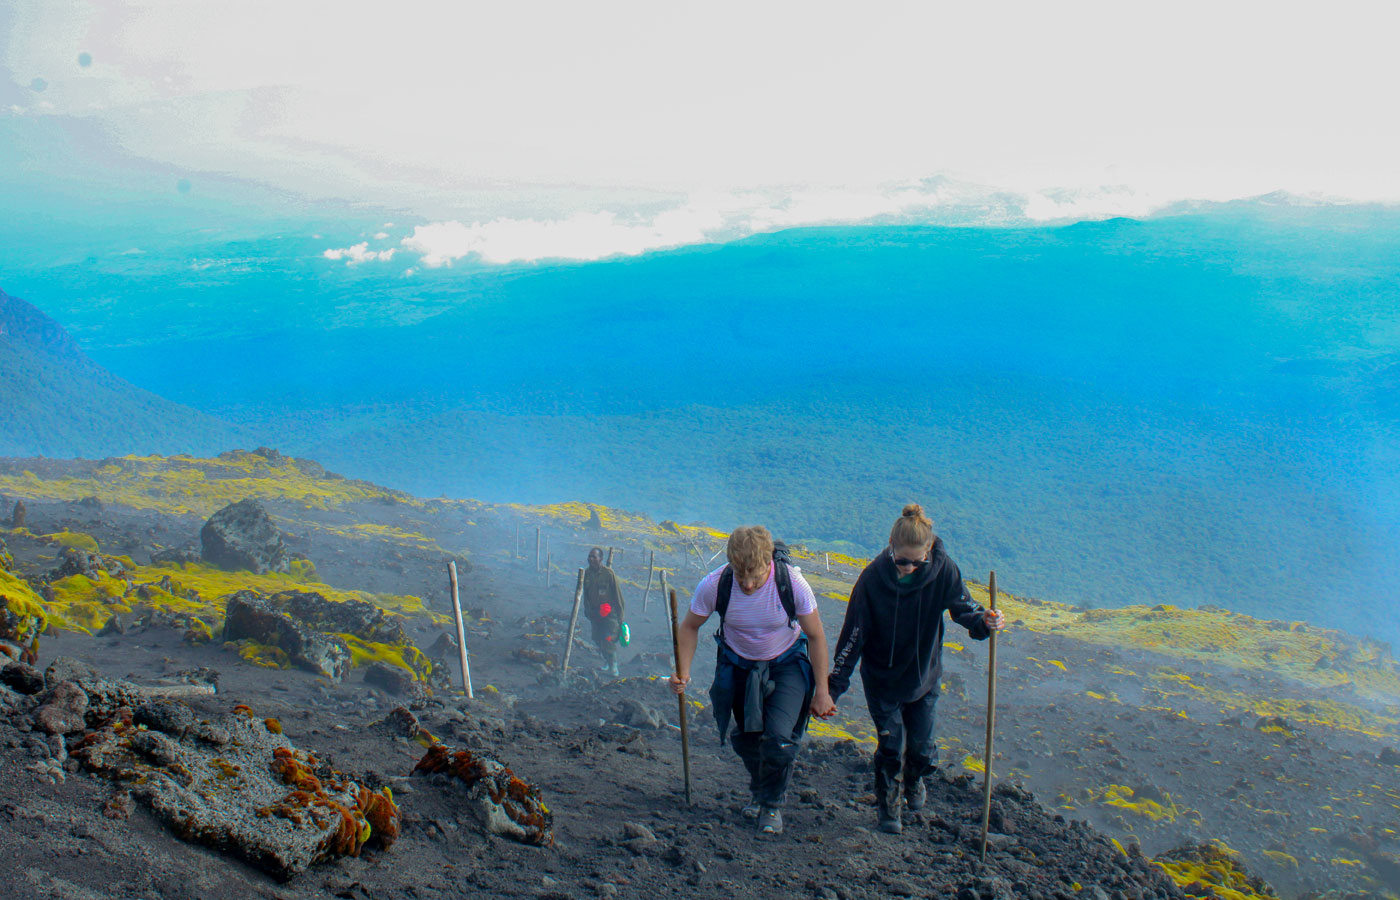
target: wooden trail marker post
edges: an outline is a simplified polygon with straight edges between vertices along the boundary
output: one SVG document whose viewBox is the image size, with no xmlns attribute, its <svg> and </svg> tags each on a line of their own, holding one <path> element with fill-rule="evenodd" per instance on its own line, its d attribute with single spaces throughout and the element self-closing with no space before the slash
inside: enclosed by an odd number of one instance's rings
<svg viewBox="0 0 1400 900">
<path fill-rule="evenodd" d="M 614 554 L 614 548 L 609 545 L 606 560 L 606 566 L 610 568 L 612 567 Z"/>
<path fill-rule="evenodd" d="M 474 699 L 470 673 L 468 653 L 465 642 L 464 623 L 459 601 L 458 578 L 455 561 L 450 561 L 448 567 L 451 596 L 456 625 L 459 648 L 463 688 L 468 699 Z"/>
<path fill-rule="evenodd" d="M 585 570 L 581 566 L 577 573 L 577 582 L 566 641 L 566 646 L 563 656 L 561 667 L 561 677 L 567 674 L 583 592 Z"/>
<path fill-rule="evenodd" d="M 830 555 L 828 551 L 825 555 L 825 567 L 828 574 L 831 570 L 830 563 Z"/>
<path fill-rule="evenodd" d="M 993 769 L 993 742 L 995 722 L 996 682 L 996 649 L 997 633 L 992 630 L 989 639 L 988 678 L 988 691 L 984 764 L 984 775 L 983 808 L 980 849 L 980 860 L 985 863 L 990 811 Z M 989 580 L 989 606 L 991 611 L 996 611 L 997 588 L 995 572 L 991 572 Z"/>
<path fill-rule="evenodd" d="M 540 527 L 536 527 L 536 548 L 535 569 L 537 573 L 540 570 L 541 558 L 541 531 Z"/>
<path fill-rule="evenodd" d="M 644 594 L 642 601 L 642 607 L 644 614 L 647 608 L 648 599 L 654 573 L 655 553 L 653 549 L 650 554 L 648 573 L 648 579 Z"/>
<path fill-rule="evenodd" d="M 518 559 L 520 556 L 520 527 L 519 523 L 516 523 L 515 528 L 515 542 L 514 546 L 513 559 Z"/>
<path fill-rule="evenodd" d="M 687 806 L 692 805 L 692 799 L 688 731 L 687 703 L 685 694 L 679 694 L 678 700 L 682 747 L 685 796 Z M 671 629 L 676 678 L 680 678 L 679 661 L 677 599 L 676 591 L 673 589 L 668 591 Z"/>
<path fill-rule="evenodd" d="M 664 568 L 659 570 L 660 590 L 662 597 L 662 603 L 666 602 L 667 590 L 668 589 L 666 575 L 666 571 Z"/>
<path fill-rule="evenodd" d="M 545 566 L 546 568 L 546 587 L 548 588 L 552 587 L 552 554 L 547 554 Z"/>
</svg>

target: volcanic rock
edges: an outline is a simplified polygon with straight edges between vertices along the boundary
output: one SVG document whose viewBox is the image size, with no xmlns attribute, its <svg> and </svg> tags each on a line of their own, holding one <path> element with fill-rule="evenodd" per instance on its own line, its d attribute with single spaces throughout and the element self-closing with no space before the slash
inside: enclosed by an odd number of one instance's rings
<svg viewBox="0 0 1400 900">
<path fill-rule="evenodd" d="M 131 719 L 118 718 L 80 740 L 72 755 L 88 772 L 130 785 L 131 795 L 181 838 L 232 852 L 280 878 L 289 878 L 315 863 L 341 855 L 357 855 L 367 839 L 388 847 L 398 835 L 398 812 L 386 794 L 372 792 L 345 775 L 325 769 L 312 755 L 297 750 L 243 708 L 214 722 L 232 737 L 217 749 L 209 749 L 191 737 L 181 741 L 159 731 L 136 731 Z M 126 804 L 118 799 L 107 814 L 127 815 Z M 193 786 L 218 784 L 218 791 Z"/>
<path fill-rule="evenodd" d="M 616 720 L 621 724 L 643 729 L 660 729 L 665 727 L 666 723 L 665 716 L 658 711 L 649 707 L 634 699 L 627 698 L 623 700 L 615 712 Z"/>
<path fill-rule="evenodd" d="M 71 682 L 61 682 L 51 691 L 48 697 L 35 713 L 35 724 L 44 732 L 53 735 L 61 735 L 83 730 L 86 726 L 85 716 L 88 706 L 88 698 L 81 688 Z"/>
<path fill-rule="evenodd" d="M 26 527 L 27 509 L 22 499 L 19 499 L 15 502 L 9 522 L 11 528 L 17 529 Z"/>
<path fill-rule="evenodd" d="M 43 690 L 45 685 L 43 676 L 38 670 L 31 666 L 20 662 L 9 662 L 0 671 L 0 682 L 22 694 L 31 695 L 36 694 Z"/>
<path fill-rule="evenodd" d="M 92 580 L 98 580 L 104 572 L 118 578 L 125 570 L 121 563 L 115 560 L 108 560 L 97 554 L 77 548 L 65 548 L 59 558 L 59 565 L 47 575 L 50 582 L 74 575 L 81 575 Z"/>
<path fill-rule="evenodd" d="M 405 695 L 412 693 L 414 686 L 418 683 L 408 671 L 401 667 L 376 662 L 370 664 L 366 670 L 364 677 L 365 683 L 382 689 L 392 694 Z"/>
<path fill-rule="evenodd" d="M 168 548 L 151 553 L 151 565 L 179 565 L 189 563 L 198 563 L 202 561 L 202 557 L 199 552 L 189 548 Z"/>
<path fill-rule="evenodd" d="M 259 574 L 270 572 L 288 572 L 289 563 L 282 535 L 262 505 L 256 500 L 247 499 L 225 507 L 212 515 L 201 530 L 202 556 L 205 561 L 227 570 L 249 570 Z"/>
<path fill-rule="evenodd" d="M 351 634 L 366 641 L 386 643 L 406 643 L 408 639 L 400 623 L 374 604 L 360 600 L 331 601 L 316 592 L 286 591 L 271 595 L 267 600 L 269 606 L 295 617 L 320 632 Z"/>
<path fill-rule="evenodd" d="M 324 675 L 335 682 L 341 681 L 350 665 L 351 655 L 349 649 L 342 640 L 319 633 L 306 624 L 271 605 L 267 599 L 251 591 L 243 590 L 231 596 L 227 603 L 223 638 L 227 642 L 245 640 L 278 648 L 286 653 L 291 662 L 302 668 Z"/>
<path fill-rule="evenodd" d="M 1378 755 L 1378 763 L 1393 766 L 1400 766 L 1400 752 L 1395 748 L 1386 746 L 1382 748 Z"/>
<path fill-rule="evenodd" d="M 439 742 L 433 745 L 412 771 L 413 775 L 443 774 L 453 776 L 466 786 L 466 798 L 468 806 L 489 832 L 538 846 L 547 846 L 553 843 L 552 814 L 544 804 L 538 789 L 517 778 L 510 769 L 496 759 L 467 750 L 454 750 Z"/>
</svg>

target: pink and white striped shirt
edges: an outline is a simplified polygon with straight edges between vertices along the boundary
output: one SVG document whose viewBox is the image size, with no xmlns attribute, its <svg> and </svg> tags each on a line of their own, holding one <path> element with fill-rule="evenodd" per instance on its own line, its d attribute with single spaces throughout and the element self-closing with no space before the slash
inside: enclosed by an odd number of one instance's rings
<svg viewBox="0 0 1400 900">
<path fill-rule="evenodd" d="M 735 578 L 724 622 L 724 641 L 734 652 L 747 659 L 758 661 L 775 659 L 796 643 L 801 632 L 797 622 L 790 626 L 780 598 L 770 563 L 770 572 L 764 584 L 753 594 L 744 593 Z M 698 585 L 690 604 L 690 611 L 707 618 L 715 612 L 718 582 L 724 566 L 708 574 Z M 811 614 L 817 609 L 814 593 L 797 568 L 789 566 L 797 615 Z"/>
</svg>

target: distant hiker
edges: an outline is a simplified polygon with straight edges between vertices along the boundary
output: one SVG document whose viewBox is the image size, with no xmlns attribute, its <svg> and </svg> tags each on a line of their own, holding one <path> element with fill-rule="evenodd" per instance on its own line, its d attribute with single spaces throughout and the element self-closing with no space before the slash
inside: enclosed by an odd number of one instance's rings
<svg viewBox="0 0 1400 900">
<path fill-rule="evenodd" d="M 601 548 L 593 547 L 588 554 L 588 566 L 585 571 L 583 601 L 585 614 L 592 625 L 592 637 L 605 662 L 601 670 L 614 677 L 620 676 L 617 659 L 624 618 L 624 601 L 618 580 L 613 570 L 603 564 L 604 554 Z"/>
<path fill-rule="evenodd" d="M 920 505 L 910 503 L 892 526 L 888 546 L 866 566 L 853 587 L 836 651 L 830 682 L 832 696 L 838 698 L 848 689 L 854 667 L 859 659 L 866 700 L 879 738 L 874 760 L 879 829 L 892 834 L 902 831 L 899 804 L 901 755 L 903 764 L 903 792 L 908 810 L 922 809 L 927 795 L 923 778 L 933 770 L 936 754 L 934 739 L 935 704 L 938 698 L 945 610 L 978 641 L 1005 626 L 1003 614 L 985 609 L 970 599 L 956 564 L 950 559 Z"/>
<path fill-rule="evenodd" d="M 776 834 L 783 830 L 781 813 L 792 768 L 811 713 L 825 717 L 835 710 L 827 688 L 827 644 L 812 590 L 798 570 L 789 564 L 785 545 L 775 544 L 768 530 L 760 525 L 737 528 L 728 539 L 726 565 L 708 574 L 698 585 L 678 635 L 678 674 L 669 680 L 674 691 L 682 695 L 689 682 L 700 628 L 714 611 L 720 613 L 716 670 L 710 695 L 722 742 L 726 735 L 749 771 L 751 802 L 742 810 L 745 818 L 755 818 L 760 832 Z"/>
</svg>

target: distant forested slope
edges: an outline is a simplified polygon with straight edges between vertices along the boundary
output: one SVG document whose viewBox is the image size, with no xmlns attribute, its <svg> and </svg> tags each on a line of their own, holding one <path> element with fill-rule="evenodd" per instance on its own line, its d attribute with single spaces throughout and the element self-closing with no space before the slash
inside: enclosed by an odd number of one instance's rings
<svg viewBox="0 0 1400 900">
<path fill-rule="evenodd" d="M 61 326 L 29 303 L 0 291 L 0 427 L 0 455 L 10 456 L 93 457 L 127 453 L 163 452 L 167 453 L 212 452 L 239 444 L 242 430 L 193 409 L 175 404 L 121 380 L 86 357 Z"/>
</svg>

